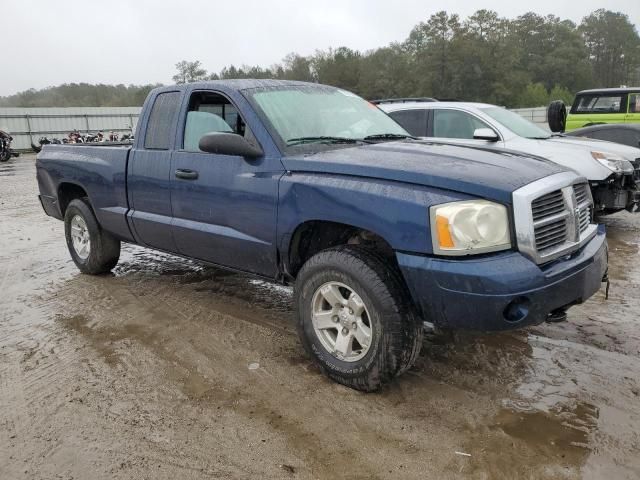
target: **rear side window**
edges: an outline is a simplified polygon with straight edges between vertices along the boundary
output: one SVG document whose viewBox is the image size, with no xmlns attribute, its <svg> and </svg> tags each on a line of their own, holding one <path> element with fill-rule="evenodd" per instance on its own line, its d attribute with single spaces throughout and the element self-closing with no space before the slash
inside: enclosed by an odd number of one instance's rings
<svg viewBox="0 0 640 480">
<path fill-rule="evenodd" d="M 403 110 L 391 112 L 388 115 L 392 118 L 413 136 L 427 136 L 427 110 L 423 109 L 412 109 L 410 110 Z"/>
<path fill-rule="evenodd" d="M 176 121 L 176 116 L 180 107 L 180 92 L 168 92 L 159 94 L 156 98 L 153 105 L 147 126 L 144 147 L 147 149 L 168 150 L 171 143 L 171 133 Z"/>
<path fill-rule="evenodd" d="M 640 93 L 634 93 L 629 96 L 629 113 L 640 113 Z"/>
<path fill-rule="evenodd" d="M 571 114 L 595 114 L 618 113 L 625 113 L 625 108 L 623 95 L 619 94 L 613 95 L 604 95 L 592 94 L 577 97 L 571 110 Z"/>
</svg>

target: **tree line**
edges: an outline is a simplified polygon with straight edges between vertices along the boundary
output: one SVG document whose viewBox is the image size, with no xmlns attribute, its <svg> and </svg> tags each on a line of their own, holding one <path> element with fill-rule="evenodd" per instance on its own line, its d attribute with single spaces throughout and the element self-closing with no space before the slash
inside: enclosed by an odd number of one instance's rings
<svg viewBox="0 0 640 480">
<path fill-rule="evenodd" d="M 139 86 L 122 84 L 116 85 L 77 83 L 71 83 L 39 90 L 31 89 L 6 97 L 0 97 L 0 107 L 112 107 L 141 106 L 150 90 L 162 85 L 160 83 Z"/>
<path fill-rule="evenodd" d="M 587 88 L 627 85 L 640 86 L 640 37 L 635 27 L 624 13 L 600 9 L 583 18 L 580 24 L 551 15 L 543 16 L 530 12 L 513 19 L 501 18 L 495 11 L 482 9 L 465 19 L 442 10 L 416 25 L 404 41 L 363 52 L 344 47 L 319 50 L 309 57 L 290 52 L 279 64 L 268 66 L 228 66 L 217 72 L 208 72 L 200 61 L 182 61 L 177 64 L 173 82 L 181 83 L 213 79 L 246 78 L 273 78 L 318 82 L 345 88 L 366 98 L 413 97 L 427 96 L 493 103 L 510 107 L 529 107 L 546 105 L 550 100 L 561 99 L 570 104 L 575 92 Z M 103 106 L 140 105 L 153 85 L 140 86 L 71 84 L 37 91 L 31 90 L 9 97 L 0 98 L 0 106 Z"/>
</svg>

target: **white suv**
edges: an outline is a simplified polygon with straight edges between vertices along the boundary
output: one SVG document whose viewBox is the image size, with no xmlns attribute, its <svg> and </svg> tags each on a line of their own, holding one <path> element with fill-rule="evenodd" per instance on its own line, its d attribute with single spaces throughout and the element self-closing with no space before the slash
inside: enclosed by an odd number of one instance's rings
<svg viewBox="0 0 640 480">
<path fill-rule="evenodd" d="M 489 104 L 465 102 L 442 102 L 429 99 L 400 99 L 373 101 L 383 110 L 414 136 L 420 137 L 439 142 L 503 148 L 542 157 L 574 170 L 589 180 L 596 208 L 601 213 L 610 213 L 624 209 L 631 211 L 637 210 L 640 202 L 640 149 L 610 142 L 552 134 L 517 114 L 504 108 Z"/>
</svg>

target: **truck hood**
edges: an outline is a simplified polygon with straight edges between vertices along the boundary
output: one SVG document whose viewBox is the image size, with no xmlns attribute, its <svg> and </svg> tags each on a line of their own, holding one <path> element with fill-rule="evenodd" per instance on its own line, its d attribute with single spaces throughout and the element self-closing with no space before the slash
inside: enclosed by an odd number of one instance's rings
<svg viewBox="0 0 640 480">
<path fill-rule="evenodd" d="M 492 149 L 408 140 L 337 149 L 306 155 L 284 157 L 282 161 L 287 171 L 323 173 L 364 177 L 395 181 L 455 191 L 510 204 L 513 191 L 536 180 L 567 170 L 562 167 L 544 159 L 527 156 L 520 153 L 502 149 Z"/>
</svg>

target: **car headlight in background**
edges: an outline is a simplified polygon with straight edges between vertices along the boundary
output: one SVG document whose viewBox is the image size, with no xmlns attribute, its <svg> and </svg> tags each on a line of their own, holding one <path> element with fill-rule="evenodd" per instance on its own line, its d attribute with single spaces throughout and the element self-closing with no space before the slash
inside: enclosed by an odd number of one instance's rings
<svg viewBox="0 0 640 480">
<path fill-rule="evenodd" d="M 434 253 L 444 255 L 469 255 L 506 249 L 511 248 L 510 232 L 507 208 L 503 205 L 485 200 L 471 200 L 454 202 L 432 206 L 430 210 L 431 231 Z"/>
<path fill-rule="evenodd" d="M 633 165 L 629 161 L 614 153 L 597 151 L 592 151 L 591 153 L 592 157 L 604 166 L 609 169 L 616 173 L 633 173 L 634 169 Z"/>
</svg>

